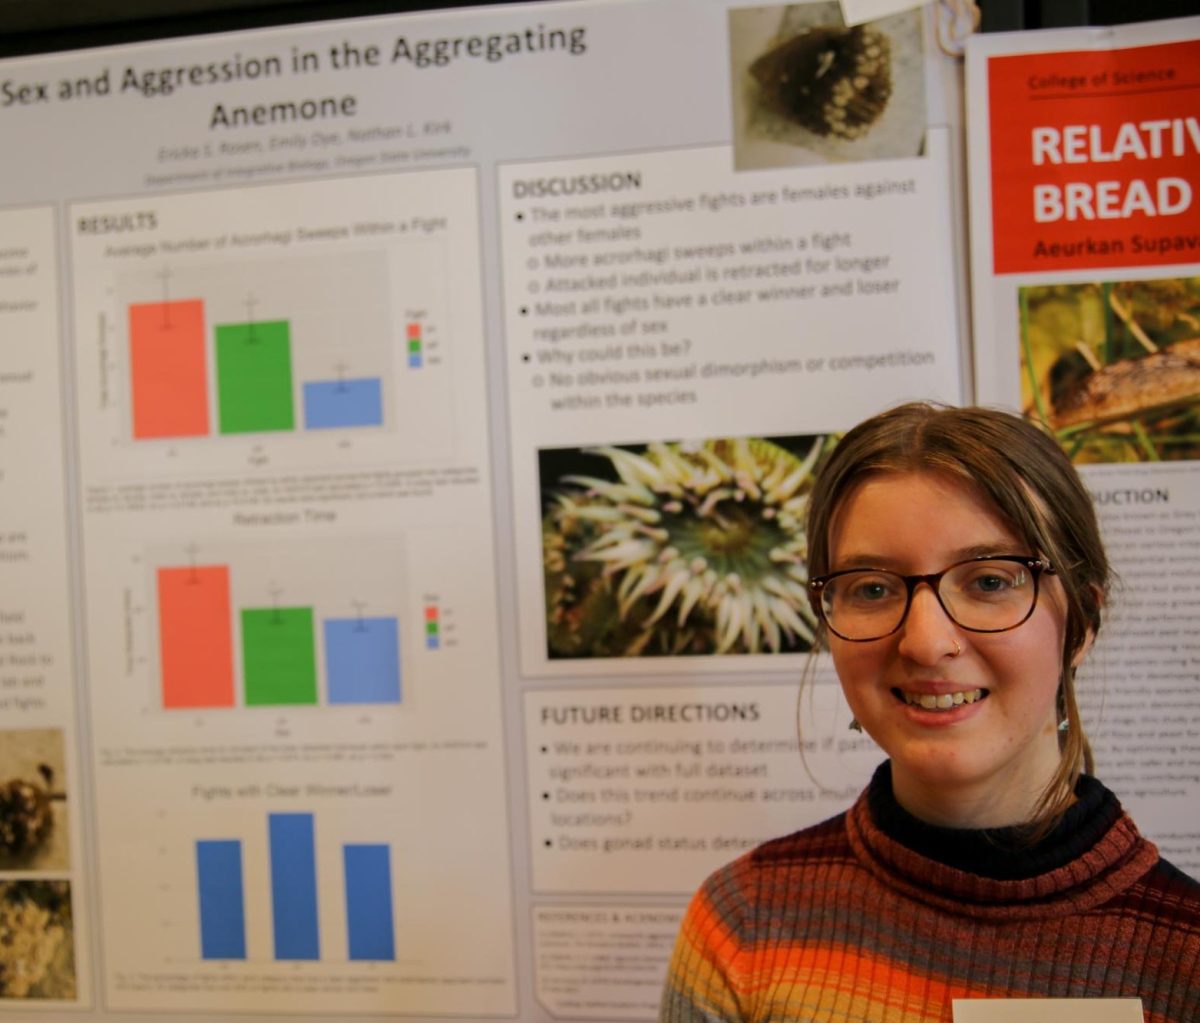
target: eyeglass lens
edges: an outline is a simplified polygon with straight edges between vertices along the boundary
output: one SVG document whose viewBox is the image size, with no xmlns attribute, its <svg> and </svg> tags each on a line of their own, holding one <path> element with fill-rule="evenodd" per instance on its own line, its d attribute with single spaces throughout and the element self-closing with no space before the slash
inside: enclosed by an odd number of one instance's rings
<svg viewBox="0 0 1200 1023">
<path fill-rule="evenodd" d="M 1037 593 L 1034 575 L 1026 565 L 1006 560 L 969 561 L 946 569 L 937 584 L 937 594 L 946 611 L 955 622 L 964 628 L 977 631 L 1003 631 L 1021 624 L 1031 612 Z M 829 580 L 820 594 L 826 620 L 834 632 L 846 639 L 867 640 L 889 635 L 898 628 L 908 608 L 909 592 L 904 577 L 888 571 L 869 569 L 840 574 Z"/>
</svg>

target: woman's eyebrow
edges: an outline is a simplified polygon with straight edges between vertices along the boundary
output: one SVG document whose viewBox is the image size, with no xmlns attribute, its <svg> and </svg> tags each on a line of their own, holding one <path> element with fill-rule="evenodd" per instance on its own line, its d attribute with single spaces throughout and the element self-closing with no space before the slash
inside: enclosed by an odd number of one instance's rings
<svg viewBox="0 0 1200 1023">
<path fill-rule="evenodd" d="M 969 545 L 948 552 L 945 567 L 958 562 L 995 555 L 995 556 L 1026 555 L 1031 553 L 1025 549 L 1025 545 L 1008 538 L 998 538 L 993 541 Z M 878 568 L 896 571 L 912 560 L 908 556 L 898 557 L 866 552 L 856 552 L 836 559 L 837 571 L 860 568 Z"/>
</svg>

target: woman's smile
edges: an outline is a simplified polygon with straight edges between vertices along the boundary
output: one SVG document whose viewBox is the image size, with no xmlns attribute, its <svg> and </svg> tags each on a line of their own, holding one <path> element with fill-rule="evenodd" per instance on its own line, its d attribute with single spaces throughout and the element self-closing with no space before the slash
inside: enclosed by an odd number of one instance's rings
<svg viewBox="0 0 1200 1023">
<path fill-rule="evenodd" d="M 929 711 L 936 712 L 940 715 L 961 706 L 969 706 L 989 695 L 987 690 L 978 688 L 967 690 L 956 688 L 947 689 L 941 686 L 926 688 L 892 688 L 893 694 L 907 705 Z"/>
</svg>

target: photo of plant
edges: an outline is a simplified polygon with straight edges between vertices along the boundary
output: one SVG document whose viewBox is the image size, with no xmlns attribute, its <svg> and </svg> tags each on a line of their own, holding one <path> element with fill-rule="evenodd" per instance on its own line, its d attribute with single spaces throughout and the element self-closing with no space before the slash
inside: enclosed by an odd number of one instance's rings
<svg viewBox="0 0 1200 1023">
<path fill-rule="evenodd" d="M 0 998 L 66 1000 L 75 998 L 74 946 L 70 888 L 68 881 L 0 881 Z"/>
<path fill-rule="evenodd" d="M 1151 280 L 1029 286 L 1019 290 L 1022 406 L 1025 414 L 1051 429 L 1073 461 L 1080 464 L 1200 459 L 1200 276 Z"/>
<path fill-rule="evenodd" d="M 775 438 L 723 438 L 700 441 L 543 450 L 538 453 L 542 501 L 542 541 L 548 651 L 550 658 L 574 658 L 806 652 L 812 646 L 815 623 L 806 594 L 804 514 L 816 467 L 834 443 L 833 438 L 822 435 Z"/>
</svg>

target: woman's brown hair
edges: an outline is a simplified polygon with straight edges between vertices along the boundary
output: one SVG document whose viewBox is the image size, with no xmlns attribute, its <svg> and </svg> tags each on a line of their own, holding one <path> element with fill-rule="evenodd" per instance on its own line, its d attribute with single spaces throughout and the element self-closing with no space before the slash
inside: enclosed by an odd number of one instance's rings
<svg viewBox="0 0 1200 1023">
<path fill-rule="evenodd" d="M 1075 692 L 1073 662 L 1098 630 L 1111 576 L 1090 495 L 1066 455 L 1052 438 L 1024 418 L 993 409 L 910 403 L 888 410 L 856 426 L 842 438 L 821 469 L 810 497 L 807 517 L 808 571 L 814 577 L 831 572 L 829 541 L 831 520 L 852 487 L 866 477 L 883 473 L 934 472 L 962 480 L 989 501 L 1009 527 L 1029 545 L 1030 553 L 1049 559 L 1061 584 L 1067 604 L 1057 713 L 1061 724 L 1059 767 L 1028 822 L 1033 840 L 1051 830 L 1071 803 L 1079 774 L 1095 770 L 1092 752 L 1081 722 Z"/>
</svg>

